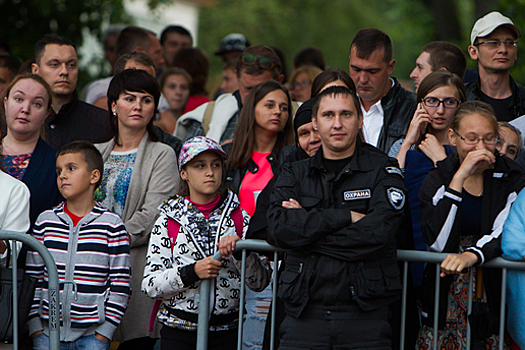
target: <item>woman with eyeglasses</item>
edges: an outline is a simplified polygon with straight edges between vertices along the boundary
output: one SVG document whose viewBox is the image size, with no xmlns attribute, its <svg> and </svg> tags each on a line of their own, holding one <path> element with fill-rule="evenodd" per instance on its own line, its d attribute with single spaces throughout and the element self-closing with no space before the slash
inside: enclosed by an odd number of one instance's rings
<svg viewBox="0 0 525 350">
<path fill-rule="evenodd" d="M 411 211 L 414 242 L 415 249 L 425 251 L 426 247 L 422 234 L 420 214 L 420 205 L 418 194 L 424 179 L 437 162 L 444 159 L 456 150 L 450 144 L 448 137 L 448 131 L 454 115 L 461 102 L 466 100 L 465 86 L 460 78 L 454 74 L 444 70 L 440 70 L 431 73 L 422 81 L 417 93 L 418 105 L 405 138 L 394 143 L 389 153 L 390 157 L 396 157 L 400 166 L 405 172 L 405 183 Z M 411 265 L 413 281 L 416 290 L 421 287 L 424 263 L 415 263 Z"/>
<path fill-rule="evenodd" d="M 290 79 L 290 91 L 292 100 L 303 103 L 311 98 L 311 85 L 314 80 L 322 71 L 321 69 L 315 66 L 303 66 L 296 69 L 293 73 Z"/>
<path fill-rule="evenodd" d="M 457 110 L 448 131 L 449 142 L 457 148 L 456 152 L 437 164 L 436 168 L 431 170 L 422 185 L 419 195 L 421 203 L 421 222 L 425 241 L 431 251 L 449 253 L 440 265 L 441 270 L 438 349 L 466 349 L 467 315 L 467 290 L 469 282 L 469 268 L 480 265 L 501 255 L 501 232 L 512 205 L 521 189 L 525 186 L 525 175 L 516 163 L 505 157 L 500 156 L 496 148 L 498 140 L 498 125 L 493 110 L 488 104 L 478 101 L 470 101 L 462 104 Z M 501 293 L 501 274 L 499 269 L 481 269 L 477 266 L 473 275 L 475 304 L 483 311 L 482 316 L 470 316 L 473 344 L 488 349 L 496 349 L 499 344 L 499 327 L 498 323 Z M 422 324 L 417 349 L 428 349 L 432 347 L 434 310 L 435 266 L 428 263 L 423 277 L 422 300 Z M 494 326 L 482 327 L 483 322 Z"/>
</svg>

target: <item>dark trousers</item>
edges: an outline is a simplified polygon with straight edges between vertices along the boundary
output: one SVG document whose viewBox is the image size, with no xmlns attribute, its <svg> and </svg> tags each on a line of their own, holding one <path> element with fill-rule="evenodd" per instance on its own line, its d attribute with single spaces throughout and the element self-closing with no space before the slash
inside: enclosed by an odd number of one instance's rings
<svg viewBox="0 0 525 350">
<path fill-rule="evenodd" d="M 118 348 L 116 349 L 119 350 L 153 350 L 154 347 L 157 340 L 157 339 L 152 338 L 148 337 L 140 337 L 142 338 L 137 338 L 133 339 L 120 343 Z"/>
<path fill-rule="evenodd" d="M 163 326 L 160 333 L 161 335 L 160 350 L 195 350 L 197 341 L 197 331 L 188 331 L 165 326 Z M 226 331 L 210 331 L 208 334 L 208 350 L 233 350 L 237 349 L 238 329 Z"/>
<path fill-rule="evenodd" d="M 352 311 L 339 312 L 324 310 L 305 310 L 298 319 L 287 315 L 280 327 L 280 350 L 330 350 L 357 349 L 380 350 L 391 350 L 392 332 L 388 321 L 389 311 L 389 306 L 368 312 L 363 311 L 356 305 Z"/>
</svg>

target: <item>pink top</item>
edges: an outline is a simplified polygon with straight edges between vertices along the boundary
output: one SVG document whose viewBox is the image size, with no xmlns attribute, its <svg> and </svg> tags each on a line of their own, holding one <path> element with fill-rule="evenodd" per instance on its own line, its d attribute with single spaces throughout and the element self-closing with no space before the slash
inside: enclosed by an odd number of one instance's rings
<svg viewBox="0 0 525 350">
<path fill-rule="evenodd" d="M 207 203 L 202 204 L 194 202 L 189 199 L 189 196 L 185 197 L 187 200 L 194 204 L 205 217 L 207 219 L 208 219 L 213 209 L 216 207 L 220 200 L 220 195 L 218 194 L 215 199 Z"/>
<path fill-rule="evenodd" d="M 250 216 L 253 216 L 255 210 L 257 198 L 259 194 L 266 186 L 273 176 L 270 162 L 267 159 L 271 152 L 264 153 L 258 152 L 252 152 L 251 158 L 257 165 L 258 171 L 254 173 L 248 171 L 243 178 L 239 192 L 240 207 L 246 210 Z"/>
</svg>

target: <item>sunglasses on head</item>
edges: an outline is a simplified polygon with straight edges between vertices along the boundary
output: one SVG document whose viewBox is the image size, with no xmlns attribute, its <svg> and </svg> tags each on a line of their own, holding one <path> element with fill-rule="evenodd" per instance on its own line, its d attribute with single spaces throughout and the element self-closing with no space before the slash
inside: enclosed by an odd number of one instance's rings
<svg viewBox="0 0 525 350">
<path fill-rule="evenodd" d="M 241 57 L 242 62 L 247 65 L 254 65 L 258 63 L 261 68 L 266 69 L 271 69 L 277 64 L 274 60 L 259 56 L 248 54 L 242 54 Z"/>
</svg>

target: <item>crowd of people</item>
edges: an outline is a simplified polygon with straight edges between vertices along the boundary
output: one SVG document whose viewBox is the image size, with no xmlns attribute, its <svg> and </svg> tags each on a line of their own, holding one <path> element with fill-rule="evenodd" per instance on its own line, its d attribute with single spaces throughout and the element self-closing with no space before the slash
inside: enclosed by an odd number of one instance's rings
<svg viewBox="0 0 525 350">
<path fill-rule="evenodd" d="M 509 318 L 500 321 L 501 271 L 482 267 L 484 263 L 498 256 L 513 260 L 525 260 L 525 162 L 522 136 L 525 131 L 525 88 L 513 80 L 509 72 L 516 62 L 520 32 L 509 17 L 493 11 L 474 22 L 467 53 L 478 65 L 477 71 L 468 71 L 464 49 L 443 40 L 425 44 L 410 76 L 415 91 L 408 91 L 392 74 L 396 63 L 390 36 L 375 28 L 358 30 L 350 44 L 348 72 L 335 67 L 327 68 L 321 50 L 308 46 L 297 53 L 289 80 L 281 50 L 267 45 L 251 45 L 243 34 L 233 33 L 223 38 L 216 53 L 223 60 L 222 84 L 213 94 L 206 90 L 210 60 L 194 43 L 190 32 L 177 24 L 168 27 L 159 35 L 138 26 L 112 26 L 105 32 L 103 44 L 112 75 L 89 84 L 83 93 L 77 93 L 78 59 L 76 45 L 65 37 L 49 33 L 35 44 L 34 58 L 22 64 L 14 56 L 0 56 L 2 98 L 0 183 L 4 194 L 0 200 L 0 229 L 28 232 L 48 248 L 57 264 L 60 283 L 60 347 L 109 349 L 112 341 L 121 349 L 196 349 L 199 299 L 210 300 L 209 349 L 233 349 L 237 347 L 240 303 L 240 284 L 244 282 L 255 296 L 276 287 L 276 349 L 399 349 L 401 271 L 407 267 L 397 262 L 397 248 L 448 253 L 440 266 L 438 332 L 434 333 L 436 267 L 420 263 L 410 264 L 405 349 L 431 349 L 437 333 L 438 349 L 467 350 L 467 324 L 472 325 L 472 349 L 524 349 L 525 274 L 515 271 L 508 275 Z M 49 349 L 50 309 L 48 272 L 40 255 L 17 242 L 0 241 L 1 266 L 12 265 L 11 253 L 16 246 L 18 264 L 37 281 L 23 338 L 25 348 Z M 245 281 L 241 281 L 241 257 L 234 252 L 237 240 L 256 238 L 286 250 L 278 266 L 260 252 L 248 252 Z M 476 303 L 482 305 L 483 315 L 467 315 L 467 289 L 471 283 Z M 266 331 L 249 340 L 265 349 L 270 347 L 269 322 Z M 199 296 L 199 284 L 204 278 L 213 280 L 210 296 Z M 506 322 L 505 339 L 500 339 L 499 322 Z M 270 281 L 272 267 L 279 270 L 279 281 Z M 218 251 L 222 260 L 210 259 Z"/>
</svg>

